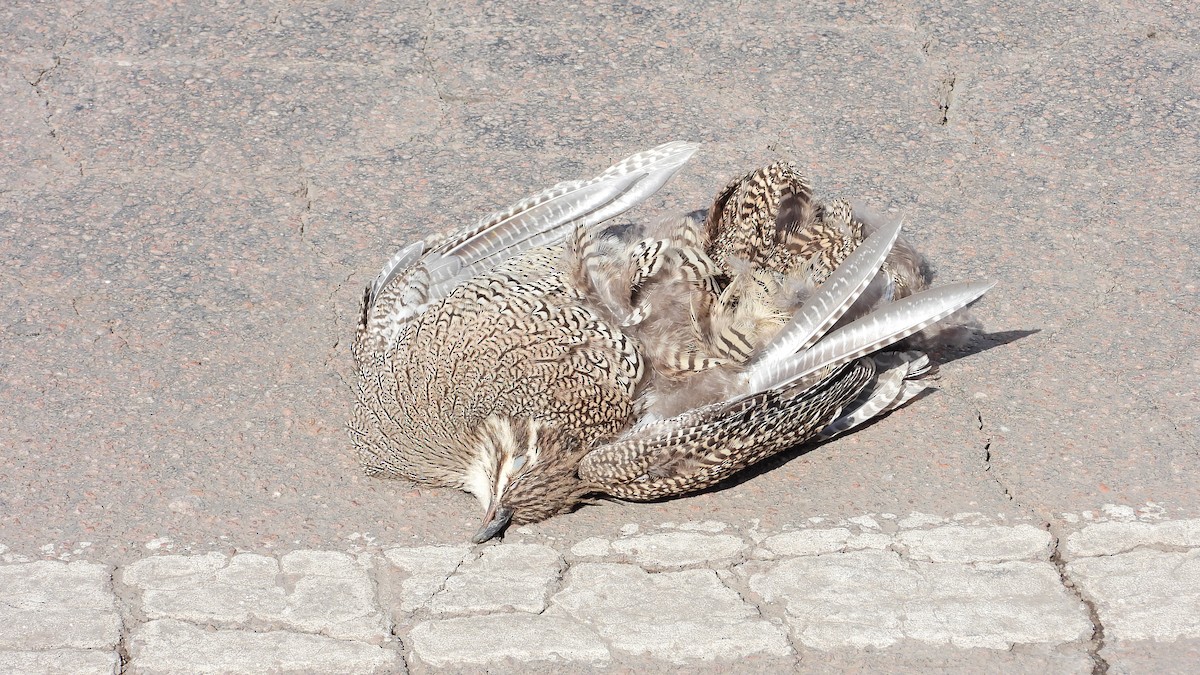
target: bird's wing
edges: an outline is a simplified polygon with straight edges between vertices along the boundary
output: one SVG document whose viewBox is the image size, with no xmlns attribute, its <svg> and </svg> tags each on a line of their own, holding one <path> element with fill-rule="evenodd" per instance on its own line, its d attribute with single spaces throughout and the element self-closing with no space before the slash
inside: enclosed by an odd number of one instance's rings
<svg viewBox="0 0 1200 675">
<path fill-rule="evenodd" d="M 862 359 L 844 364 L 812 387 L 805 389 L 783 388 L 754 394 L 688 411 L 678 416 L 639 427 L 612 442 L 597 447 L 580 463 L 579 476 L 600 492 L 623 499 L 646 500 L 680 496 L 707 488 L 766 458 L 811 439 L 841 414 L 843 408 L 857 399 L 864 388 L 873 380 L 875 371 L 872 359 Z"/>
<path fill-rule="evenodd" d="M 959 283 L 925 290 L 884 306 L 834 331 L 828 332 L 846 313 L 880 273 L 881 266 L 893 249 L 900 234 L 901 224 L 897 221 L 879 228 L 857 247 L 807 300 L 773 340 L 752 356 L 748 368 L 742 376 L 744 393 L 755 393 L 797 383 L 827 368 L 832 368 L 889 346 L 943 319 L 978 299 L 995 284 L 989 283 Z"/>
<path fill-rule="evenodd" d="M 777 336 L 751 359 L 751 376 L 797 353 L 807 350 L 830 329 L 853 304 L 877 275 L 881 265 L 894 244 L 900 232 L 902 222 L 896 221 L 867 238 L 847 257 L 821 286 L 811 295 Z"/>
<path fill-rule="evenodd" d="M 403 247 L 384 267 L 366 291 L 362 328 L 391 341 L 411 318 L 420 314 L 424 307 L 445 297 L 464 280 L 476 276 L 529 249 L 554 242 L 576 227 L 587 227 L 614 217 L 643 201 L 664 185 L 688 160 L 699 147 L 693 143 L 675 141 L 631 155 L 590 180 L 563 182 L 486 216 L 474 226 L 462 231 L 431 247 L 418 242 Z"/>
<path fill-rule="evenodd" d="M 887 305 L 823 337 L 810 348 L 752 369 L 746 374 L 748 391 L 761 391 L 797 383 L 820 372 L 885 348 L 943 319 L 978 299 L 995 284 L 990 282 L 971 282 L 951 284 L 923 291 Z"/>
<path fill-rule="evenodd" d="M 910 381 L 928 370 L 928 360 L 918 352 L 899 352 L 869 356 L 938 321 L 979 298 L 992 286 L 987 283 L 954 284 L 924 291 L 885 306 L 837 330 L 829 331 L 875 277 L 899 234 L 899 225 L 880 229 L 857 248 L 795 314 L 787 326 L 752 358 L 727 400 L 690 410 L 671 418 L 637 425 L 619 439 L 596 448 L 580 463 L 580 476 L 600 491 L 627 499 L 652 499 L 681 495 L 704 489 L 765 458 L 808 440 L 834 436 L 903 404 L 922 390 L 922 384 Z"/>
</svg>

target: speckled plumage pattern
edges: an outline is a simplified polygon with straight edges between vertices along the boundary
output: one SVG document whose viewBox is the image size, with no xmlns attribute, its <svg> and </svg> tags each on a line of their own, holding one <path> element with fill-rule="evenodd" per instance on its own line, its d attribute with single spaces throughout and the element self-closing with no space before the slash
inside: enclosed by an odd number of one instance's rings
<svg viewBox="0 0 1200 675">
<path fill-rule="evenodd" d="M 709 487 L 762 459 L 812 438 L 834 436 L 904 403 L 925 387 L 914 379 L 929 370 L 928 360 L 918 352 L 872 353 L 933 324 L 983 294 L 986 285 L 961 285 L 914 294 L 929 285 L 921 256 L 898 237 L 899 224 L 864 223 L 845 200 L 817 201 L 804 177 L 789 164 L 775 163 L 733 181 L 718 195 L 705 223 L 670 217 L 639 226 L 610 227 L 607 221 L 655 192 L 696 150 L 691 144 L 672 143 L 629 157 L 591 181 L 565 182 L 488 216 L 476 226 L 438 243 L 411 245 L 395 255 L 366 292 L 354 353 L 358 374 L 351 436 L 367 473 L 465 489 L 477 496 L 488 515 L 476 541 L 492 537 L 508 522 L 534 522 L 572 509 L 590 492 L 637 500 L 676 496 Z"/>
<path fill-rule="evenodd" d="M 580 303 L 581 295 L 567 283 L 561 247 L 535 249 L 465 283 L 421 314 L 386 353 L 360 356 L 360 398 L 353 428 L 364 431 L 360 448 L 367 472 L 462 488 L 461 475 L 478 439 L 475 431 L 491 415 L 516 419 L 537 419 L 550 426 L 568 429 L 585 441 L 622 430 L 633 411 L 634 389 L 642 374 L 642 358 L 632 341 Z M 583 396 L 590 405 L 578 405 Z"/>
<path fill-rule="evenodd" d="M 775 162 L 731 181 L 718 195 L 708 213 L 705 229 L 711 243 L 709 249 L 711 256 L 720 263 L 730 259 L 742 259 L 811 287 L 819 286 L 863 240 L 880 226 L 865 208 L 854 209 L 846 199 L 815 200 L 807 179 L 789 162 Z M 928 288 L 930 281 L 925 260 L 902 236 L 886 257 L 879 280 L 891 289 L 881 301 L 889 302 Z"/>
<path fill-rule="evenodd" d="M 814 436 L 866 387 L 875 373 L 874 364 L 869 358 L 846 364 L 811 387 L 767 391 L 687 411 L 678 416 L 635 429 L 616 441 L 599 447 L 584 458 L 580 467 L 580 476 L 609 495 L 627 499 L 646 500 L 683 495 L 712 486 L 751 465 Z"/>
</svg>

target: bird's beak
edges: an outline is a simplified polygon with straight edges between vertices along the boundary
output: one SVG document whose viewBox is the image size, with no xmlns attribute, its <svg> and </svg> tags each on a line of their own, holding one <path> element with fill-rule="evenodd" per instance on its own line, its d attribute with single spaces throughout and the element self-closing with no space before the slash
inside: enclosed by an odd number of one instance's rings
<svg viewBox="0 0 1200 675">
<path fill-rule="evenodd" d="M 494 504 L 486 513 L 483 524 L 479 530 L 472 539 L 473 543 L 478 544 L 484 543 L 499 534 L 509 523 L 514 513 L 512 508 L 502 505 Z"/>
</svg>

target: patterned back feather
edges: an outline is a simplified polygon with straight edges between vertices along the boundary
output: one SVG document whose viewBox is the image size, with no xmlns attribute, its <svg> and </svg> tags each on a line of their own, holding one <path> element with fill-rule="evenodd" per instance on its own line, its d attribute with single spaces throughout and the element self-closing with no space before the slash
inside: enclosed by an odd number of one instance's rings
<svg viewBox="0 0 1200 675">
<path fill-rule="evenodd" d="M 372 341 L 374 349 L 380 349 L 396 340 L 414 317 L 425 311 L 431 303 L 442 299 L 460 283 L 530 249 L 550 243 L 564 236 L 572 226 L 587 227 L 612 217 L 636 205 L 655 192 L 686 163 L 699 146 L 690 143 L 673 142 L 627 157 L 592 180 L 563 182 L 486 216 L 476 226 L 454 235 L 427 250 L 422 244 L 407 245 L 386 265 L 370 287 L 356 343 Z"/>
</svg>

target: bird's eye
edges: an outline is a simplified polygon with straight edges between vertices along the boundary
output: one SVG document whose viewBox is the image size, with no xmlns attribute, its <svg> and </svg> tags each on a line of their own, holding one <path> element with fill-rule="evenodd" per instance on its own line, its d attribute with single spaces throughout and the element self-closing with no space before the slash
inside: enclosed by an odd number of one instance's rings
<svg viewBox="0 0 1200 675">
<path fill-rule="evenodd" d="M 524 454 L 513 459 L 511 467 L 512 471 L 519 471 L 526 463 L 526 457 Z"/>
</svg>

